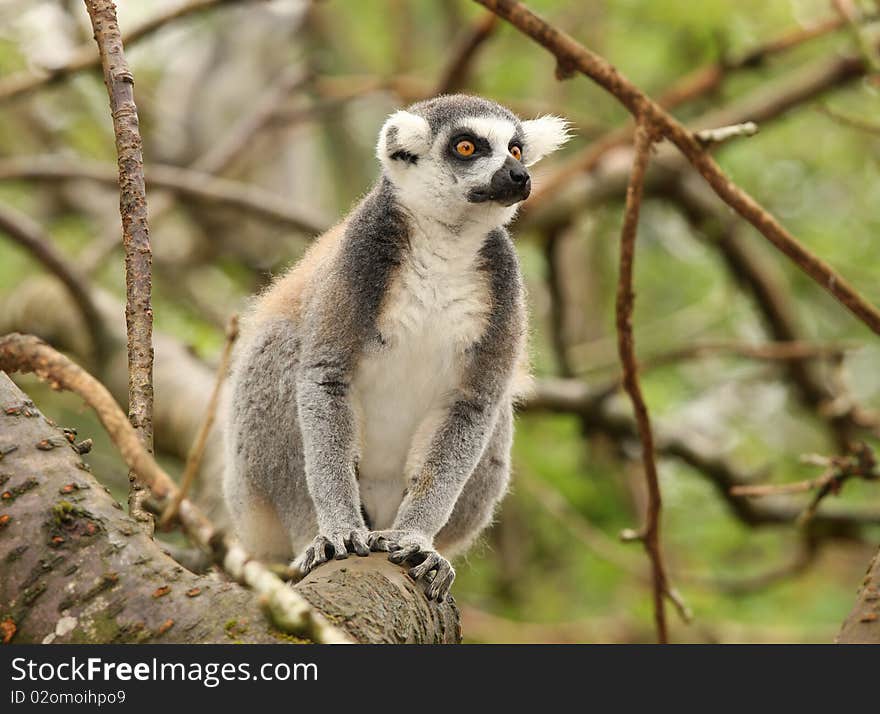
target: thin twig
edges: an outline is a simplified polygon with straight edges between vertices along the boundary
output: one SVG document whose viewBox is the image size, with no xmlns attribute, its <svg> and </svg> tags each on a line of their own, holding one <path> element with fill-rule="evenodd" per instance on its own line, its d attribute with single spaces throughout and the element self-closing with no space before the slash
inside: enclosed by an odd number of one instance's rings
<svg viewBox="0 0 880 714">
<path fill-rule="evenodd" d="M 623 385 L 632 403 L 642 447 L 642 459 L 647 486 L 648 502 L 645 525 L 639 536 L 651 561 L 653 581 L 654 615 L 659 643 L 669 642 L 665 610 L 665 596 L 670 592 L 660 545 L 660 522 L 662 503 L 654 452 L 653 436 L 648 412 L 639 383 L 632 328 L 632 316 L 634 304 L 633 273 L 635 246 L 644 178 L 655 137 L 651 125 L 640 121 L 635 134 L 635 154 L 627 192 L 623 226 L 621 231 L 620 264 L 616 304 L 616 320 L 618 339 L 618 349 L 623 372 Z"/>
<path fill-rule="evenodd" d="M 71 261 L 65 259 L 56 249 L 50 237 L 39 224 L 10 206 L 0 203 L 0 231 L 25 248 L 37 260 L 63 283 L 80 312 L 86 329 L 91 337 L 92 351 L 96 364 L 101 369 L 107 357 L 111 339 L 104 320 L 93 299 L 92 291 L 85 278 Z"/>
<path fill-rule="evenodd" d="M 156 501 L 155 510 L 160 512 L 179 493 L 174 482 L 144 447 L 138 435 L 106 388 L 92 376 L 72 361 L 36 337 L 14 333 L 0 337 L 0 370 L 8 372 L 32 372 L 55 388 L 75 392 L 93 409 L 129 468 L 136 473 Z M 325 643 L 350 643 L 350 638 L 332 625 L 300 595 L 285 584 L 265 564 L 251 558 L 238 542 L 212 524 L 190 500 L 182 499 L 177 517 L 194 542 L 211 554 L 212 559 L 232 578 L 256 591 L 273 622 L 284 631 Z"/>
<path fill-rule="evenodd" d="M 181 503 L 187 496 L 199 471 L 207 443 L 209 434 L 214 424 L 220 400 L 221 389 L 229 368 L 233 347 L 238 336 L 238 317 L 234 314 L 230 319 L 227 327 L 225 343 L 217 369 L 214 385 L 207 406 L 205 415 L 196 438 L 187 457 L 179 491 L 162 514 L 159 523 L 160 530 L 168 527 L 171 522 L 176 518 L 178 509 Z"/>
<path fill-rule="evenodd" d="M 880 336 L 880 310 L 868 302 L 841 276 L 828 264 L 805 247 L 768 212 L 746 192 L 731 181 L 691 132 L 639 89 L 603 58 L 584 47 L 568 35 L 547 23 L 517 0 L 474 0 L 498 14 L 550 51 L 556 57 L 563 76 L 578 71 L 587 76 L 615 97 L 632 115 L 650 123 L 661 134 L 675 145 L 723 201 L 748 221 L 773 245 L 872 330 Z"/>
<path fill-rule="evenodd" d="M 153 365 L 151 293 L 152 289 L 152 251 L 149 234 L 141 139 L 133 93 L 134 80 L 124 56 L 122 40 L 112 0 L 85 0 L 99 52 L 110 103 L 118 161 L 118 177 L 125 258 L 126 314 L 129 390 L 128 398 L 129 419 L 148 452 L 153 450 Z M 130 475 L 129 510 L 133 517 L 152 529 L 153 518 L 141 507 L 145 494 L 133 471 Z"/>
<path fill-rule="evenodd" d="M 711 129 L 706 129 L 698 131 L 695 135 L 700 142 L 706 146 L 710 145 L 723 143 L 735 138 L 752 136 L 758 133 L 759 129 L 756 123 L 751 121 L 743 123 Z"/>
<path fill-rule="evenodd" d="M 823 499 L 830 494 L 837 494 L 848 480 L 855 477 L 868 481 L 874 481 L 880 478 L 874 453 L 866 444 L 860 443 L 854 446 L 852 453 L 844 456 L 830 456 L 806 455 L 802 460 L 806 463 L 824 467 L 825 471 L 818 477 L 802 481 L 782 484 L 743 485 L 730 488 L 733 495 L 752 497 L 762 497 L 786 494 L 802 493 L 812 491 L 816 492 L 807 507 L 798 518 L 798 525 L 804 525 L 814 517 Z"/>
</svg>

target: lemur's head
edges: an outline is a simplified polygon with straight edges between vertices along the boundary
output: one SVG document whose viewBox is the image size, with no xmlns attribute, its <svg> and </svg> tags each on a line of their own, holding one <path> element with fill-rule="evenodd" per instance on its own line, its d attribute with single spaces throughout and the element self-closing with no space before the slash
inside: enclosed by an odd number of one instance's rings
<svg viewBox="0 0 880 714">
<path fill-rule="evenodd" d="M 528 197 L 531 189 L 531 179 L 527 167 L 559 148 L 569 137 L 566 122 L 558 117 L 548 116 L 522 121 L 507 109 L 486 99 L 463 95 L 445 95 L 415 104 L 390 116 L 380 131 L 377 153 L 386 175 L 396 188 L 401 202 L 408 209 L 447 223 L 477 222 L 498 225 L 508 222 L 515 214 L 516 204 Z"/>
</svg>

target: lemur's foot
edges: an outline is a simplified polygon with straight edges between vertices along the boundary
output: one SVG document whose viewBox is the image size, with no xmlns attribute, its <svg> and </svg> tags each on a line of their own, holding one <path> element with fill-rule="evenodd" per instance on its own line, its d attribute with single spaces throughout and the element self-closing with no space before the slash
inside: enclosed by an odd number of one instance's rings
<svg viewBox="0 0 880 714">
<path fill-rule="evenodd" d="M 367 544 L 367 531 L 362 528 L 342 531 L 337 531 L 324 535 L 318 535 L 299 557 L 294 560 L 293 567 L 298 569 L 304 575 L 331 558 L 343 559 L 348 557 L 349 552 L 353 552 L 360 556 L 367 556 L 371 552 Z"/>
<path fill-rule="evenodd" d="M 393 530 L 374 531 L 369 534 L 368 543 L 372 550 L 389 552 L 388 560 L 397 564 L 409 563 L 415 566 L 408 570 L 408 574 L 412 579 L 425 585 L 425 593 L 428 598 L 442 602 L 447 598 L 455 577 L 455 572 L 449 561 L 434 550 L 432 544 L 422 537 L 407 531 Z"/>
</svg>

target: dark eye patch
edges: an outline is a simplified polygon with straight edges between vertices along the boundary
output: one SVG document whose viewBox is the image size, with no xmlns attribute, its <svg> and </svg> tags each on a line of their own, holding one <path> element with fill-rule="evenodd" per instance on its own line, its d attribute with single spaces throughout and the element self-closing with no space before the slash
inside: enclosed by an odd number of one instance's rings
<svg viewBox="0 0 880 714">
<path fill-rule="evenodd" d="M 471 161 L 482 156 L 489 156 L 492 152 L 490 143 L 484 137 L 477 137 L 466 131 L 453 132 L 448 144 L 447 152 L 450 156 L 459 161 Z M 456 150 L 456 145 L 462 141 L 469 141 L 474 145 L 475 149 L 472 155 L 466 157 L 459 154 Z"/>
</svg>

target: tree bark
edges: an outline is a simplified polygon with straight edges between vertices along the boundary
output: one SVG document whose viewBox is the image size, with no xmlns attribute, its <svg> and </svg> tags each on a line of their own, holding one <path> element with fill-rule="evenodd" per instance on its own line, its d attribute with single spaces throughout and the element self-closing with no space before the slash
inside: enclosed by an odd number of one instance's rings
<svg viewBox="0 0 880 714">
<path fill-rule="evenodd" d="M 125 643 L 148 642 L 179 643 L 272 643 L 298 641 L 274 629 L 264 617 L 252 592 L 215 574 L 194 575 L 164 553 L 91 474 L 63 431 L 43 416 L 5 374 L 0 372 L 0 595 L 0 639 L 15 643 Z M 323 565 L 295 586 L 313 605 L 360 643 L 457 643 L 460 639 L 458 611 L 453 602 L 439 605 L 429 602 L 401 568 L 388 562 L 384 555 L 375 554 L 366 559 L 352 558 Z"/>
<path fill-rule="evenodd" d="M 837 643 L 852 644 L 880 644 L 880 551 L 877 552 L 869 565 L 854 606 L 842 626 L 841 630 L 836 639 Z"/>
</svg>

